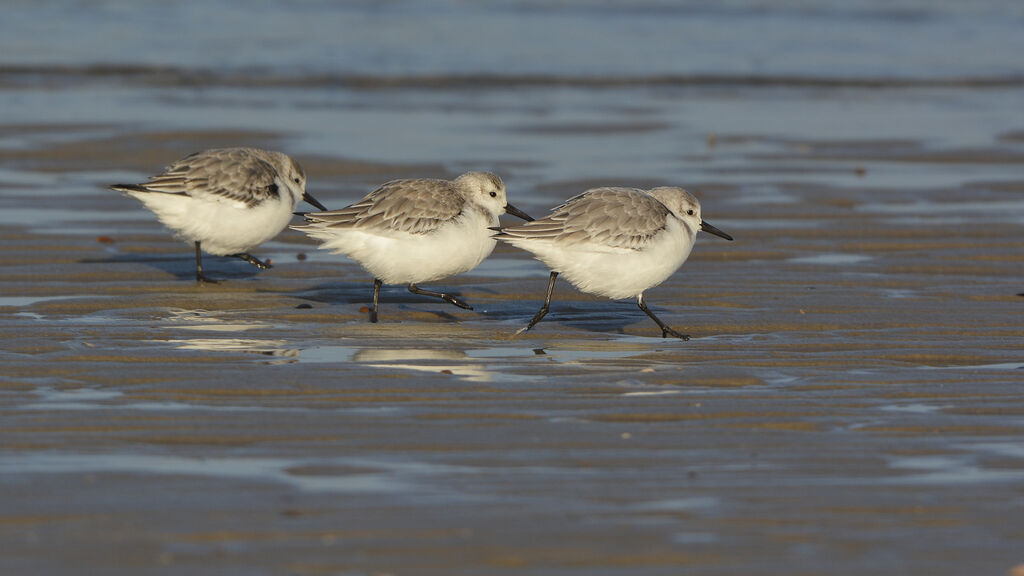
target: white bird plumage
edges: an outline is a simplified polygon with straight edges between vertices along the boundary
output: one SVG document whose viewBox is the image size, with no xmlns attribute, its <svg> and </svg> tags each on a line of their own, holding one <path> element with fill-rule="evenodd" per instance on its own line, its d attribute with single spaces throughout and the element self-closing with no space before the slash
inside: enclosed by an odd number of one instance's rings
<svg viewBox="0 0 1024 576">
<path fill-rule="evenodd" d="M 514 227 L 502 228 L 496 237 L 531 253 L 551 269 L 545 303 L 528 325 L 518 332 L 529 330 L 547 314 L 555 279 L 560 274 L 581 291 L 614 299 L 637 297 L 638 306 L 660 326 L 663 337 L 671 335 L 684 339 L 689 338 L 667 326 L 648 309 L 643 299 L 643 292 L 663 282 L 682 265 L 690 254 L 698 230 L 703 230 L 729 240 L 733 238 L 702 220 L 700 204 L 692 194 L 679 187 L 658 187 L 648 191 L 632 188 L 604 187 L 589 190 L 566 201 L 545 218 Z"/>
<path fill-rule="evenodd" d="M 348 256 L 357 262 L 374 277 L 373 305 L 370 312 L 370 322 L 376 322 L 380 285 L 385 284 L 406 284 L 411 292 L 440 298 L 452 304 L 467 309 L 473 308 L 452 295 L 424 290 L 418 287 L 417 283 L 434 281 L 472 270 L 491 253 L 496 243 L 490 228 L 498 226 L 500 213 L 508 213 L 530 221 L 529 216 L 507 203 L 505 185 L 498 176 L 485 172 L 469 172 L 453 180 L 427 179 L 406 179 L 387 182 L 357 202 L 343 209 L 306 215 L 306 225 L 291 226 L 322 242 L 320 248 Z"/>
<path fill-rule="evenodd" d="M 303 200 L 324 211 L 325 207 L 305 191 L 306 176 L 301 166 L 292 158 L 280 152 L 251 148 L 236 147 L 206 150 L 189 155 L 173 163 L 161 173 L 140 184 L 114 184 L 110 188 L 140 200 L 178 238 L 195 245 L 197 281 L 213 282 L 202 274 L 201 251 L 220 256 L 237 256 L 261 268 L 270 268 L 269 264 L 254 258 L 248 252 L 278 235 L 289 222 L 299 201 Z"/>
</svg>

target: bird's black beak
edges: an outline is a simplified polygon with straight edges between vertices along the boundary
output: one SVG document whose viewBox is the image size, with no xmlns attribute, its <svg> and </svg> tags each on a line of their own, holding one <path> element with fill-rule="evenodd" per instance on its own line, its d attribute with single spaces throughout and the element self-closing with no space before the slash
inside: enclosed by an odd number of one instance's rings
<svg viewBox="0 0 1024 576">
<path fill-rule="evenodd" d="M 322 211 L 327 211 L 326 207 L 308 193 L 304 193 L 302 197 L 304 201 Z"/>
<path fill-rule="evenodd" d="M 702 220 L 701 223 L 701 230 L 715 235 L 730 241 L 732 241 L 733 237 L 708 223 Z"/>
<path fill-rule="evenodd" d="M 517 217 L 527 222 L 534 221 L 534 218 L 510 204 L 506 204 L 505 209 L 506 213 Z"/>
</svg>

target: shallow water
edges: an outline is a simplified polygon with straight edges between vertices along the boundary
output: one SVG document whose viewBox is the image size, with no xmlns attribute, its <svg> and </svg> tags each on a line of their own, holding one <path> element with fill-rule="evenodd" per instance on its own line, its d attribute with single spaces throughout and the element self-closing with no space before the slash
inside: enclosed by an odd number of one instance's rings
<svg viewBox="0 0 1024 576">
<path fill-rule="evenodd" d="M 0 573 L 80 573 L 83 564 L 108 574 L 651 574 L 1003 574 L 1024 562 L 1021 554 L 1024 409 L 1024 226 L 1023 13 L 1017 2 L 609 3 L 319 2 L 198 3 L 19 2 L 0 19 L 0 422 Z M 105 189 L 107 182 L 138 180 L 192 150 L 242 143 L 292 152 L 306 167 L 313 196 L 338 208 L 388 179 L 490 169 L 504 177 L 514 204 L 535 215 L 590 186 L 680 184 L 699 194 L 707 219 L 737 239 L 701 238 L 683 269 L 645 298 L 659 316 L 694 338 L 667 341 L 634 304 L 590 298 L 559 281 L 550 315 L 531 332 L 513 337 L 540 305 L 548 276 L 544 266 L 505 246 L 470 274 L 442 283 L 475 305 L 472 313 L 386 286 L 378 325 L 365 322 L 371 280 L 352 262 L 320 251 L 290 230 L 257 251 L 276 265 L 263 273 L 240 261 L 209 257 L 203 264 L 223 284 L 196 287 L 190 248 L 173 241 L 139 205 Z"/>
</svg>

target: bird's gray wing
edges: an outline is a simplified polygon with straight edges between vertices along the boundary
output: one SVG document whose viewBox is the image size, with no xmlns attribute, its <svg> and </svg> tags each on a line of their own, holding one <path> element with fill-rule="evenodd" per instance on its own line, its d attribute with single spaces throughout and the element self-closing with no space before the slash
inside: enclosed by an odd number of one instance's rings
<svg viewBox="0 0 1024 576">
<path fill-rule="evenodd" d="M 554 209 L 548 217 L 521 225 L 502 229 L 497 237 L 515 237 L 527 239 L 547 239 L 563 245 L 594 244 L 607 247 L 637 250 L 646 246 L 653 236 L 665 228 L 669 210 L 659 201 L 641 190 L 629 188 L 606 187 L 589 190 L 568 200 Z"/>
<path fill-rule="evenodd" d="M 240 148 L 227 148 L 198 152 L 185 157 L 168 166 L 163 173 L 154 176 L 139 186 L 147 191 L 186 195 L 199 199 L 226 199 L 243 203 L 250 207 L 258 205 L 267 199 L 279 197 L 276 169 L 269 163 L 253 154 L 251 150 Z"/>
<path fill-rule="evenodd" d="M 373 228 L 417 234 L 424 234 L 432 232 L 461 213 L 466 203 L 465 198 L 456 191 L 452 182 L 444 180 L 420 179 L 394 180 L 384 184 L 357 202 L 340 210 L 306 214 L 306 222 L 319 223 L 332 228 Z"/>
</svg>

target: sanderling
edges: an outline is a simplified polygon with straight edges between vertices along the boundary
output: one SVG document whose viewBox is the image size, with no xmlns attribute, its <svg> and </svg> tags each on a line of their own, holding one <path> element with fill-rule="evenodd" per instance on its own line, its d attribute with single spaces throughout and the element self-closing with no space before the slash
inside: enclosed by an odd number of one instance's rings
<svg viewBox="0 0 1024 576">
<path fill-rule="evenodd" d="M 197 282 L 216 282 L 203 276 L 201 250 L 213 255 L 238 257 L 262 269 L 271 268 L 270 264 L 257 259 L 247 252 L 279 234 L 289 222 L 300 199 L 322 210 L 327 209 L 305 191 L 306 175 L 298 162 L 283 153 L 252 148 L 225 148 L 206 150 L 189 155 L 168 166 L 165 171 L 140 184 L 116 184 L 109 187 L 141 200 L 175 236 L 195 246 Z"/>
<path fill-rule="evenodd" d="M 616 299 L 636 297 L 638 306 L 662 328 L 662 338 L 671 335 L 686 340 L 690 338 L 666 325 L 646 307 L 642 292 L 661 283 L 682 265 L 691 251 L 698 228 L 731 241 L 731 236 L 702 220 L 700 204 L 692 194 L 678 187 L 660 187 L 647 191 L 629 188 L 603 187 L 589 190 L 556 207 L 549 216 L 523 225 L 498 229 L 497 238 L 530 252 L 551 269 L 545 302 L 526 327 L 519 330 L 519 334 L 532 328 L 547 314 L 556 277 L 561 273 L 580 291 Z"/>
<path fill-rule="evenodd" d="M 499 215 L 504 212 L 529 221 L 531 217 L 507 203 L 504 183 L 496 175 L 484 172 L 468 172 L 451 181 L 434 179 L 407 179 L 388 182 L 350 206 L 339 210 L 305 215 L 307 225 L 291 227 L 323 242 L 320 247 L 353 258 L 374 277 L 373 298 L 369 321 L 377 323 L 379 291 L 382 284 L 407 284 L 410 292 L 439 298 L 461 308 L 472 310 L 471 306 L 449 294 L 421 289 L 417 284 L 441 279 L 473 269 L 491 253 L 496 244 L 491 228 L 497 226 Z"/>
</svg>

